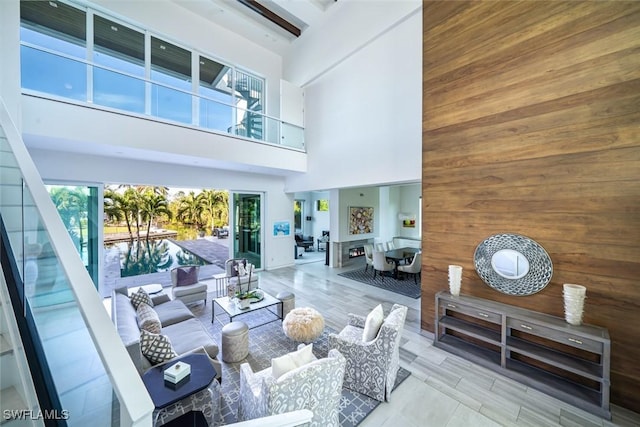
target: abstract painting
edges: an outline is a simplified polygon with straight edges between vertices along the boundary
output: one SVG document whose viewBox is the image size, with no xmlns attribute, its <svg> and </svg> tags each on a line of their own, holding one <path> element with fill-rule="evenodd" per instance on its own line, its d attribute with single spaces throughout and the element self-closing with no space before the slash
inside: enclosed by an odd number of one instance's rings
<svg viewBox="0 0 640 427">
<path fill-rule="evenodd" d="M 353 235 L 360 234 L 369 234 L 373 232 L 374 218 L 373 220 L 374 211 L 374 207 L 349 207 L 349 234 Z"/>
</svg>

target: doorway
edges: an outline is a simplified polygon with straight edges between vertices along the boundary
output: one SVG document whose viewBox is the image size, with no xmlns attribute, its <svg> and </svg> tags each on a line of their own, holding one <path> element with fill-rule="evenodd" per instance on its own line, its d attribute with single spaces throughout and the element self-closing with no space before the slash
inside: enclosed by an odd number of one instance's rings
<svg viewBox="0 0 640 427">
<path fill-rule="evenodd" d="M 232 201 L 234 238 L 233 253 L 233 258 L 245 258 L 254 265 L 257 270 L 262 267 L 262 194 L 240 193 L 233 193 Z"/>
</svg>

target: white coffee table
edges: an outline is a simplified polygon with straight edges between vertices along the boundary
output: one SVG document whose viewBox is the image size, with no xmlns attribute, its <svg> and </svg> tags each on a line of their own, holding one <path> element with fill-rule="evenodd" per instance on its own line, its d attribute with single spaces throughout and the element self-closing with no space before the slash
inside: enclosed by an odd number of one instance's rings
<svg viewBox="0 0 640 427">
<path fill-rule="evenodd" d="M 282 301 L 262 291 L 264 297 L 262 300 L 251 303 L 249 307 L 245 309 L 240 309 L 236 304 L 233 298 L 229 298 L 228 296 L 213 299 L 212 310 L 212 323 L 217 319 L 221 325 L 225 324 L 216 316 L 216 306 L 221 308 L 228 316 L 231 323 L 235 317 L 262 309 L 266 309 L 274 315 L 274 319 L 249 328 L 252 329 L 275 321 L 282 320 L 282 316 L 278 313 L 282 313 L 282 309 L 274 311 L 267 308 L 279 305 L 282 306 Z"/>
</svg>

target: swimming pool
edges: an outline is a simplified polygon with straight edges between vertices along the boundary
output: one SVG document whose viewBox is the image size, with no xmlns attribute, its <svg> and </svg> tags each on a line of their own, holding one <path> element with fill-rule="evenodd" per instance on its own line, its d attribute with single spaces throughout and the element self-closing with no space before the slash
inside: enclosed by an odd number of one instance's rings
<svg viewBox="0 0 640 427">
<path fill-rule="evenodd" d="M 206 265 L 210 263 L 194 254 L 182 248 L 169 240 L 163 239 L 161 240 L 143 240 L 140 242 L 124 242 L 107 245 L 104 246 L 108 250 L 118 249 L 120 256 L 120 277 L 127 277 L 169 271 L 173 268 L 185 265 Z"/>
</svg>

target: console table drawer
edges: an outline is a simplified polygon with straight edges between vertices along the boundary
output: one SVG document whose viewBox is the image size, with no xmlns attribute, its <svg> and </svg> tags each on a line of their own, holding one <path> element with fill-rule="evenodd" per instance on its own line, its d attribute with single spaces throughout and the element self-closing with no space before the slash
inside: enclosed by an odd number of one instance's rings
<svg viewBox="0 0 640 427">
<path fill-rule="evenodd" d="M 533 335 L 584 350 L 598 354 L 603 354 L 603 343 L 595 340 L 578 336 L 565 331 L 550 328 L 538 325 L 529 321 L 515 318 L 507 318 L 507 327 L 514 329 Z"/>
<path fill-rule="evenodd" d="M 443 313 L 447 310 L 453 311 L 493 323 L 499 324 L 502 322 L 502 318 L 501 314 L 496 313 L 483 309 L 476 308 L 462 304 L 460 304 L 456 301 L 451 301 L 443 300 L 441 303 L 441 309 Z"/>
</svg>

